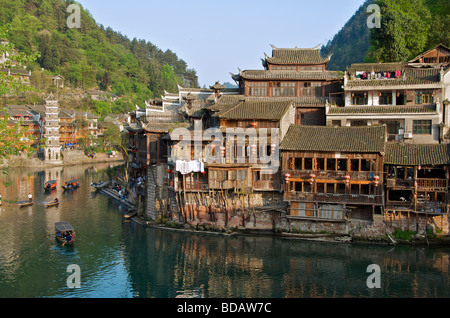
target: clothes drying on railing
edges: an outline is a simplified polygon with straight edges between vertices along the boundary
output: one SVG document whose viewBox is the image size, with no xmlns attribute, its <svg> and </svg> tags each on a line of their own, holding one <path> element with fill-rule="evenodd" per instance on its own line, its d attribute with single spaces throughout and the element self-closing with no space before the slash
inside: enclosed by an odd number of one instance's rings
<svg viewBox="0 0 450 318">
<path fill-rule="evenodd" d="M 177 160 L 176 163 L 176 171 L 180 172 L 183 176 L 184 175 L 194 172 L 204 172 L 204 163 L 200 161 L 189 161 Z"/>
</svg>

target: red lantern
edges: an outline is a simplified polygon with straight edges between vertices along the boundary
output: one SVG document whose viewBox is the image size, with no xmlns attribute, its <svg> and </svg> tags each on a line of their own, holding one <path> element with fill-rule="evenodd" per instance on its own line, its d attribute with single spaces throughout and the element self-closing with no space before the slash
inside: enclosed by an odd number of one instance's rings
<svg viewBox="0 0 450 318">
<path fill-rule="evenodd" d="M 253 122 L 252 125 L 253 128 L 256 128 L 257 127 L 257 123 L 255 122 Z"/>
<path fill-rule="evenodd" d="M 172 171 L 169 169 L 167 169 L 166 172 L 169 173 Z"/>
<path fill-rule="evenodd" d="M 285 178 L 289 178 L 292 176 L 288 173 L 286 173 L 285 176 Z"/>
</svg>

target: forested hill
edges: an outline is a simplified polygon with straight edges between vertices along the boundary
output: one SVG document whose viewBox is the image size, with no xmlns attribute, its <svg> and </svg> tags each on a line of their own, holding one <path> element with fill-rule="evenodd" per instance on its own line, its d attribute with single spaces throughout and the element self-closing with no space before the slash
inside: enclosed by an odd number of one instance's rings
<svg viewBox="0 0 450 318">
<path fill-rule="evenodd" d="M 31 66 L 36 79 L 44 76 L 40 71 L 43 67 L 46 74 L 59 74 L 63 76 L 67 87 L 85 90 L 97 89 L 109 91 L 121 97 L 115 106 L 118 111 L 130 110 L 136 104 L 142 105 L 144 100 L 161 96 L 165 90 L 171 92 L 177 91 L 177 84 L 187 87 L 198 87 L 198 78 L 195 70 L 188 68 L 188 64 L 170 50 L 163 51 L 153 44 L 144 40 L 130 39 L 117 31 L 98 25 L 90 13 L 81 6 L 81 28 L 68 28 L 67 20 L 71 13 L 67 11 L 68 6 L 75 1 L 63 0 L 0 0 L 0 25 L 10 24 L 9 40 L 19 50 L 28 54 L 39 51 L 42 55 L 35 65 Z M 44 86 L 39 89 L 50 89 Z"/>
<path fill-rule="evenodd" d="M 327 68 L 329 70 L 337 70 L 344 71 L 350 64 L 363 62 L 366 57 L 370 44 L 370 31 L 367 27 L 366 21 L 367 17 L 366 12 L 367 6 L 373 3 L 373 0 L 367 0 L 356 12 L 343 27 L 334 37 L 334 38 L 321 48 L 321 56 L 327 56 L 333 53 L 331 60 Z"/>
<path fill-rule="evenodd" d="M 372 62 L 390 62 L 407 61 L 441 43 L 450 47 L 450 0 L 367 0 L 337 34 L 326 45 L 321 48 L 321 53 L 324 57 L 334 52 L 334 54 L 328 66 L 328 70 L 345 70 L 351 63 Z M 371 12 L 367 13 L 367 7 L 373 3 L 379 5 L 381 12 L 381 28 L 368 29 L 367 20 Z"/>
</svg>

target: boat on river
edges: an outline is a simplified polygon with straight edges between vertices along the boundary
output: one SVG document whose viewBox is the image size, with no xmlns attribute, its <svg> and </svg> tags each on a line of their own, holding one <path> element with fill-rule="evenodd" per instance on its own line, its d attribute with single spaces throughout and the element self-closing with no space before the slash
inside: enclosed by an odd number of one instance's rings
<svg viewBox="0 0 450 318">
<path fill-rule="evenodd" d="M 80 187 L 79 182 L 79 180 L 75 180 L 77 179 L 73 180 L 70 180 L 66 182 L 65 183 L 62 187 L 65 191 L 68 190 L 75 190 L 79 188 Z"/>
<path fill-rule="evenodd" d="M 19 203 L 19 207 L 25 207 L 30 206 L 34 204 L 34 202 L 26 202 L 24 203 Z"/>
<path fill-rule="evenodd" d="M 55 190 L 56 190 L 57 186 L 57 181 L 55 180 L 50 180 L 46 182 L 45 181 L 44 187 L 44 191 L 49 192 Z"/>
<path fill-rule="evenodd" d="M 51 201 L 45 204 L 45 206 L 46 208 L 58 206 L 60 203 L 61 202 L 55 199 L 54 201 Z"/>
<path fill-rule="evenodd" d="M 103 182 L 104 181 L 100 181 L 98 182 L 91 182 L 90 186 L 96 189 L 94 190 L 98 190 L 108 187 L 110 183 L 109 181 Z"/>
<path fill-rule="evenodd" d="M 57 222 L 54 224 L 55 228 L 55 238 L 64 245 L 73 245 L 75 240 L 75 230 L 72 225 L 65 221 L 60 221 L 62 222 Z"/>
</svg>

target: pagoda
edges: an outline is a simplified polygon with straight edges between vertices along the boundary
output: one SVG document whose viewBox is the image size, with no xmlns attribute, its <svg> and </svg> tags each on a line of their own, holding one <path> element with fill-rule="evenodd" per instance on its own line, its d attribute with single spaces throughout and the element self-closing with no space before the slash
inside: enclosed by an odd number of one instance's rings
<svg viewBox="0 0 450 318">
<path fill-rule="evenodd" d="M 60 139 L 60 131 L 59 116 L 59 103 L 54 97 L 52 93 L 45 100 L 45 118 L 44 135 L 46 139 L 45 143 L 44 156 L 44 161 L 54 164 L 62 164 L 61 152 Z"/>
</svg>

